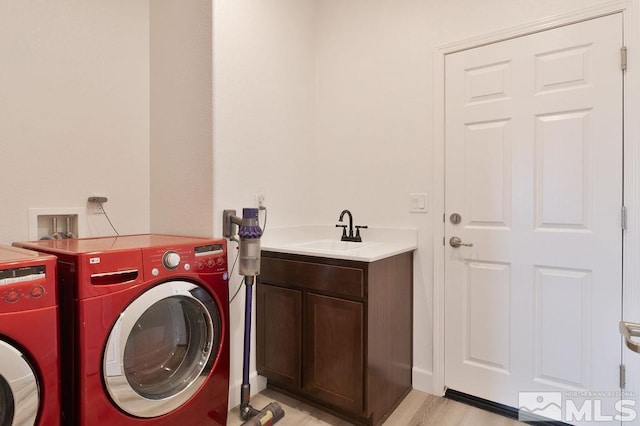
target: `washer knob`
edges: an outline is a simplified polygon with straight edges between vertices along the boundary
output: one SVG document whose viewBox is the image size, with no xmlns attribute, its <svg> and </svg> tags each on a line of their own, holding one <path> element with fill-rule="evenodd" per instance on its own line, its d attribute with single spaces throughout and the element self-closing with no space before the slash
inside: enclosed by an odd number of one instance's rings
<svg viewBox="0 0 640 426">
<path fill-rule="evenodd" d="M 163 256 L 162 260 L 164 265 L 167 269 L 174 269 L 178 267 L 180 263 L 181 259 L 179 254 L 177 252 L 173 251 L 167 251 Z"/>
<path fill-rule="evenodd" d="M 8 303 L 14 303 L 18 301 L 20 297 L 20 293 L 14 290 L 10 290 L 9 292 L 5 294 L 5 301 Z"/>
<path fill-rule="evenodd" d="M 45 294 L 45 290 L 43 286 L 39 285 L 32 288 L 31 287 L 30 294 L 31 298 L 37 299 L 38 298 L 39 298 Z"/>
</svg>

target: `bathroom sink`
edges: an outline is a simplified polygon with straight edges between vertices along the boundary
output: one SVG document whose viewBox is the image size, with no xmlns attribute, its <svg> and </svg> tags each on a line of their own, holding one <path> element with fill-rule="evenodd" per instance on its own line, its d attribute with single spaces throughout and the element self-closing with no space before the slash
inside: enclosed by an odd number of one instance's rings
<svg viewBox="0 0 640 426">
<path fill-rule="evenodd" d="M 339 252 L 343 252 L 360 249 L 373 245 L 379 244 L 380 243 L 368 242 L 354 242 L 346 241 L 324 240 L 317 240 L 294 245 L 296 246 L 293 247 L 304 250 L 322 251 Z"/>
</svg>

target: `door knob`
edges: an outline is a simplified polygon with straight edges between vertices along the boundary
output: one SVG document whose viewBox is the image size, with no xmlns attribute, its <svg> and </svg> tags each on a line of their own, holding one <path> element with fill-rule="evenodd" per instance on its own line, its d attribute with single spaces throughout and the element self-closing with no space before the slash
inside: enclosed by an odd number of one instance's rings
<svg viewBox="0 0 640 426">
<path fill-rule="evenodd" d="M 620 321 L 619 325 L 619 329 L 625 338 L 625 342 L 628 348 L 635 352 L 640 353 L 640 344 L 632 340 L 632 337 L 640 337 L 640 324 L 622 321 Z"/>
<path fill-rule="evenodd" d="M 449 242 L 452 247 L 457 248 L 461 246 L 469 247 L 473 247 L 473 243 L 462 243 L 462 241 L 459 237 L 455 236 L 454 236 L 450 238 Z"/>
</svg>

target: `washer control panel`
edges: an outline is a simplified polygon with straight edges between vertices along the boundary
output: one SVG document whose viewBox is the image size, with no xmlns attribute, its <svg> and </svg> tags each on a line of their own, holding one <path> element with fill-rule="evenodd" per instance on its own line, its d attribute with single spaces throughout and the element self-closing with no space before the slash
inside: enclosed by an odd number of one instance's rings
<svg viewBox="0 0 640 426">
<path fill-rule="evenodd" d="M 198 246 L 189 245 L 159 248 L 150 248 L 143 251 L 143 260 L 145 273 L 154 278 L 165 277 L 182 273 L 214 273 L 227 272 L 227 263 L 226 240 L 213 240 L 210 243 Z"/>
<path fill-rule="evenodd" d="M 195 260 L 195 266 L 197 271 L 209 270 L 213 272 L 223 272 L 227 271 L 226 260 L 226 245 L 222 243 L 217 243 L 194 248 Z"/>
<path fill-rule="evenodd" d="M 49 299 L 47 273 L 45 265 L 37 265 L 14 268 L 0 269 L 0 313 L 19 310 L 34 309 L 51 303 Z"/>
</svg>

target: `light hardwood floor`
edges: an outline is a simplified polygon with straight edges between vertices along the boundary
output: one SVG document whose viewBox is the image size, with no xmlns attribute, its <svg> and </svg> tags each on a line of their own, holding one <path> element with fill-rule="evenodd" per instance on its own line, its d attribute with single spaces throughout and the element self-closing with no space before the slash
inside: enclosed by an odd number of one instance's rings
<svg viewBox="0 0 640 426">
<path fill-rule="evenodd" d="M 510 426 L 523 425 L 523 423 L 461 403 L 421 392 L 416 390 L 412 390 L 384 424 L 384 426 Z M 326 425 L 337 426 L 347 426 L 352 424 L 275 391 L 267 389 L 251 398 L 251 405 L 259 409 L 274 401 L 280 403 L 285 412 L 285 417 L 276 425 L 281 426 L 322 426 Z M 227 422 L 227 426 L 238 426 L 242 424 L 239 415 L 238 406 L 230 411 Z"/>
</svg>

